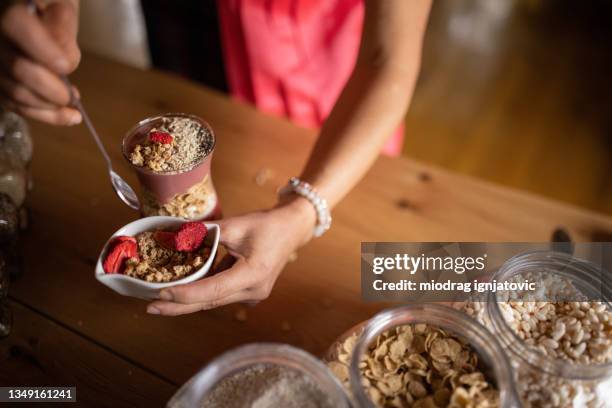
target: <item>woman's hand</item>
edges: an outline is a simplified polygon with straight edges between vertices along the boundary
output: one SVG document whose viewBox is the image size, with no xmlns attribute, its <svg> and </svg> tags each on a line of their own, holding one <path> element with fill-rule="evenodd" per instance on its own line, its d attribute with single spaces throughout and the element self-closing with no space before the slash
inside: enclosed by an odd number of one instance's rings
<svg viewBox="0 0 612 408">
<path fill-rule="evenodd" d="M 291 254 L 308 240 L 312 234 L 316 216 L 311 204 L 304 199 L 297 197 L 270 210 L 252 213 L 230 219 L 218 221 L 222 231 L 220 241 L 228 251 L 228 256 L 220 262 L 220 269 L 230 260 L 231 267 L 199 281 L 163 290 L 160 294 L 161 300 L 148 304 L 147 313 L 172 316 L 210 309 L 235 302 L 258 302 L 268 297 L 279 275 Z"/>
<path fill-rule="evenodd" d="M 42 3 L 38 15 L 29 10 L 25 1 L 4 1 L 0 8 L 0 103 L 4 108 L 34 119 L 57 125 L 73 125 L 81 122 L 81 116 L 78 111 L 68 106 L 70 102 L 70 96 L 66 86 L 59 75 L 71 73 L 77 66 L 80 60 L 80 52 L 76 40 L 78 21 L 78 0 L 51 0 Z"/>
</svg>

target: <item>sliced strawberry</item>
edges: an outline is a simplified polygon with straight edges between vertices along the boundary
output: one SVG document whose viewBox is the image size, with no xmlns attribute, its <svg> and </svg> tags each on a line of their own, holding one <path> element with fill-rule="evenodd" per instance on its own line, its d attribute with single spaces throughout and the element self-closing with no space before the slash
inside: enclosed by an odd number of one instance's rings
<svg viewBox="0 0 612 408">
<path fill-rule="evenodd" d="M 157 231 L 154 234 L 154 239 L 162 246 L 168 249 L 176 250 L 175 236 L 175 232 Z"/>
<path fill-rule="evenodd" d="M 137 243 L 136 238 L 131 236 L 118 236 L 114 237 L 111 243 L 113 246 L 119 243 L 124 242 L 130 242 Z"/>
<path fill-rule="evenodd" d="M 175 237 L 176 249 L 179 251 L 183 251 L 190 252 L 198 249 L 201 245 L 207 234 L 207 229 L 203 222 L 187 222 L 182 225 L 176 233 Z"/>
<path fill-rule="evenodd" d="M 136 240 L 126 240 L 117 243 L 112 247 L 110 248 L 108 253 L 103 262 L 103 267 L 105 272 L 111 274 L 118 273 L 122 273 L 125 267 L 125 261 L 131 258 L 138 258 L 138 252 Z"/>
<path fill-rule="evenodd" d="M 131 242 L 135 243 L 137 242 L 135 238 L 130 236 L 115 236 L 110 242 L 108 246 L 109 251 L 111 251 L 114 247 L 123 242 Z"/>
<path fill-rule="evenodd" d="M 149 137 L 152 142 L 164 144 L 168 144 L 172 143 L 173 139 L 172 135 L 166 132 L 156 131 L 154 131 L 149 134 Z"/>
</svg>

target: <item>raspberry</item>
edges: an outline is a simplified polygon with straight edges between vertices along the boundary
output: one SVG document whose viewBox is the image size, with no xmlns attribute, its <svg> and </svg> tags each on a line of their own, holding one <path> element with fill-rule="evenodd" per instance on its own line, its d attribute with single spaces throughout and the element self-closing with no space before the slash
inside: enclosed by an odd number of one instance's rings
<svg viewBox="0 0 612 408">
<path fill-rule="evenodd" d="M 173 138 L 169 133 L 165 132 L 158 131 L 154 131 L 149 134 L 149 137 L 152 142 L 164 144 L 168 144 L 172 143 L 173 139 Z"/>
<path fill-rule="evenodd" d="M 175 232 L 157 231 L 154 234 L 154 239 L 162 246 L 168 249 L 176 250 L 175 236 Z"/>
<path fill-rule="evenodd" d="M 176 249 L 179 251 L 183 251 L 190 252 L 198 249 L 201 245 L 207 234 L 207 229 L 203 222 L 188 222 L 183 224 L 175 234 L 175 239 Z"/>
<path fill-rule="evenodd" d="M 118 273 L 122 273 L 125 266 L 125 261 L 131 258 L 138 258 L 138 253 L 136 240 L 132 237 L 126 237 L 122 236 L 114 239 L 109 246 L 109 251 L 103 262 L 103 268 L 105 272 L 111 274 Z"/>
</svg>

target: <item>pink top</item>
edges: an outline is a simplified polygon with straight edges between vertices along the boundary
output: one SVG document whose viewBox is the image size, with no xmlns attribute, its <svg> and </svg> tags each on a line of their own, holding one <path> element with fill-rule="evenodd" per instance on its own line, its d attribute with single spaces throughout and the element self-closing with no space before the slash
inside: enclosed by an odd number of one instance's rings
<svg viewBox="0 0 612 408">
<path fill-rule="evenodd" d="M 297 123 L 309 127 L 320 127 L 328 115 L 353 70 L 358 52 L 364 16 L 364 6 L 362 0 L 217 0 L 218 5 L 226 73 L 231 94 L 240 100 L 254 104 L 263 111 L 290 118 Z M 395 156 L 401 152 L 404 126 L 400 126 L 384 147 L 384 153 Z"/>
</svg>

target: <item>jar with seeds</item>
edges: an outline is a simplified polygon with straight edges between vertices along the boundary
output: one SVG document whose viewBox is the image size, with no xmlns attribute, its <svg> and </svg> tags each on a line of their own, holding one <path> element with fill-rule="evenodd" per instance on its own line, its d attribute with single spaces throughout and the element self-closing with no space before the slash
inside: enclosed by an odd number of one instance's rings
<svg viewBox="0 0 612 408">
<path fill-rule="evenodd" d="M 213 184 L 211 173 L 211 163 L 216 140 L 211 127 L 197 116 L 178 113 L 172 113 L 145 119 L 138 123 L 123 139 L 122 149 L 124 156 L 136 173 L 142 187 L 141 202 L 143 216 L 163 215 L 180 217 L 193 220 L 208 220 L 220 218 L 220 207 L 217 194 Z"/>
<path fill-rule="evenodd" d="M 327 362 L 332 370 L 350 388 L 356 407 L 516 407 L 518 401 L 509 362 L 497 340 L 480 324 L 453 308 L 437 304 L 414 304 L 381 312 L 369 321 L 353 329 L 352 333 L 336 344 L 335 358 Z"/>
<path fill-rule="evenodd" d="M 605 277 L 607 272 L 590 263 L 564 253 L 545 251 L 519 255 L 507 261 L 493 277 L 499 282 L 510 281 L 526 281 L 537 282 L 541 289 L 536 292 L 505 292 L 489 293 L 487 302 L 469 302 L 464 309 L 493 330 L 509 356 L 515 372 L 519 395 L 524 407 L 612 407 L 612 310 L 610 306 L 610 282 Z"/>
<path fill-rule="evenodd" d="M 323 363 L 305 351 L 286 344 L 264 343 L 253 343 L 226 352 L 211 362 L 180 388 L 167 404 L 168 408 L 196 407 L 217 408 L 231 407 L 236 408 L 349 408 L 349 401 L 341 385 Z"/>
</svg>

